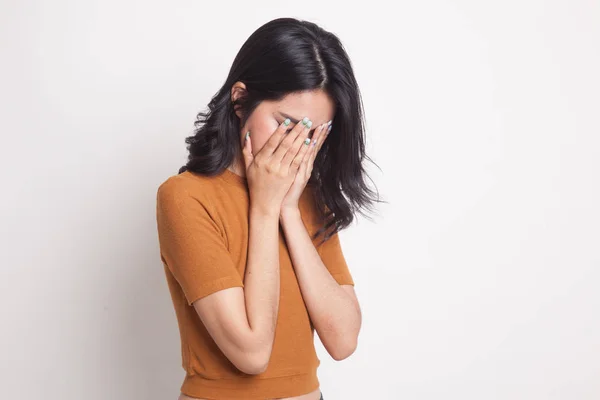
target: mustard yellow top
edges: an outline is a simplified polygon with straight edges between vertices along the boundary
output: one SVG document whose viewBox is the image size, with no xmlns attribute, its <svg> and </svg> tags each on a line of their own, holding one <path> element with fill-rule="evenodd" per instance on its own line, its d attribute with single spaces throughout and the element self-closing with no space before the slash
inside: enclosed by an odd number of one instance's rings
<svg viewBox="0 0 600 400">
<path fill-rule="evenodd" d="M 236 400 L 253 400 L 297 396 L 318 389 L 317 369 L 320 363 L 314 347 L 314 329 L 300 291 L 281 225 L 279 238 L 280 284 L 280 303 L 273 348 L 267 371 L 257 375 L 246 374 L 237 369 L 224 355 L 210 336 L 192 305 L 195 300 L 229 287 L 244 287 L 244 283 L 249 231 L 249 194 L 246 178 L 225 169 L 220 175 L 208 177 L 188 171 L 170 177 L 158 187 L 156 215 L 161 256 L 180 331 L 182 358 L 182 365 L 186 373 L 181 389 L 184 394 L 194 397 Z M 339 284 L 355 285 L 340 247 L 339 236 L 335 234 L 317 249 L 327 269 Z M 319 214 L 313 200 L 313 186 L 309 184 L 301 196 L 299 204 L 302 219 L 311 237 L 320 226 Z M 312 242 L 316 245 L 322 240 L 320 236 Z"/>
</svg>

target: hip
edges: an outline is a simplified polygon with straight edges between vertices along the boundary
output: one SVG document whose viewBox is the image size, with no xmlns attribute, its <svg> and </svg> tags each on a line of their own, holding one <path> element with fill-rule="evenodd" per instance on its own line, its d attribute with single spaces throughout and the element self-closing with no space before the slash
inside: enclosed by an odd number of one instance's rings
<svg viewBox="0 0 600 400">
<path fill-rule="evenodd" d="M 281 398 L 273 399 L 265 399 L 268 400 L 324 400 L 323 394 L 318 387 L 317 389 L 312 392 L 308 393 L 298 396 Z M 209 400 L 207 399 L 199 398 L 195 397 L 191 397 L 181 393 L 178 400 Z M 315 397 L 319 395 L 321 397 Z"/>
</svg>

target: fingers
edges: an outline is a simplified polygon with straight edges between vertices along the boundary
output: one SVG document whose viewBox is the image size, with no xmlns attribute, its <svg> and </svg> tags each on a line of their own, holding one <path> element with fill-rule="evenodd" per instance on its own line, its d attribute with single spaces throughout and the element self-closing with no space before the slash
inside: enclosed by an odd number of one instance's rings
<svg viewBox="0 0 600 400">
<path fill-rule="evenodd" d="M 328 123 L 321 126 L 319 131 L 315 130 L 315 134 L 313 135 L 313 139 L 310 145 L 311 149 L 307 157 L 308 158 L 307 162 L 311 167 L 313 164 L 317 154 L 321 148 L 324 142 L 328 136 L 332 128 L 331 121 L 328 122 Z"/>
<path fill-rule="evenodd" d="M 307 137 L 301 141 L 300 149 L 292 159 L 289 165 L 289 169 L 295 173 L 302 168 L 304 159 L 307 158 L 307 154 L 311 151 L 311 140 Z M 293 154 L 293 149 L 286 154 L 286 158 Z M 298 137 L 302 138 L 303 134 Z M 286 166 L 289 164 L 281 164 Z"/>
<path fill-rule="evenodd" d="M 272 156 L 272 161 L 288 167 L 305 139 L 308 135 L 312 123 L 306 116 L 301 122 L 297 123 L 281 142 Z"/>
<path fill-rule="evenodd" d="M 305 179 L 309 180 L 312 173 L 313 168 L 313 164 L 316 154 L 320 148 L 326 136 L 330 122 L 329 123 L 323 124 L 316 128 L 309 146 L 304 156 L 301 161 L 301 164 L 298 170 L 298 174 L 304 174 Z"/>
<path fill-rule="evenodd" d="M 254 157 L 266 158 L 265 159 L 273 157 L 273 152 L 277 149 L 280 144 L 282 138 L 286 133 L 287 130 L 290 123 L 290 119 L 286 119 L 286 120 L 282 122 L 260 150 Z"/>
<path fill-rule="evenodd" d="M 319 126 L 315 130 L 309 145 L 303 146 L 294 160 L 290 169 L 292 169 L 298 174 L 303 177 L 308 181 L 312 173 L 315 156 L 321 147 L 329 131 L 327 127 L 330 127 L 331 121 L 327 123 Z M 298 162 L 300 166 L 296 166 Z"/>
<path fill-rule="evenodd" d="M 252 153 L 252 148 L 250 135 L 250 131 L 249 130 L 246 134 L 244 141 L 244 145 L 242 149 L 243 156 L 246 169 L 248 169 L 249 165 L 253 162 L 254 157 Z"/>
<path fill-rule="evenodd" d="M 289 167 L 291 163 L 295 161 L 295 157 L 297 157 L 299 151 L 302 147 L 306 147 L 310 142 L 308 138 L 308 134 L 312 125 L 312 122 L 306 116 L 302 121 L 295 126 L 289 137 L 284 140 L 274 155 L 274 157 L 280 157 L 280 166 Z M 296 162 L 298 165 L 301 160 Z"/>
</svg>

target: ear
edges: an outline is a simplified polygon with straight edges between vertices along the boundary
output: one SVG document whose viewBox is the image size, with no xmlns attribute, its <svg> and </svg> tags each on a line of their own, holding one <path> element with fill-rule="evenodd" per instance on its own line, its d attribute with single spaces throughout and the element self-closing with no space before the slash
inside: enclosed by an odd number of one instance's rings
<svg viewBox="0 0 600 400">
<path fill-rule="evenodd" d="M 240 99 L 246 96 L 247 92 L 246 86 L 243 82 L 239 81 L 237 81 L 232 85 L 231 92 L 231 101 L 241 100 Z M 240 110 L 239 109 L 239 105 L 235 106 L 235 112 L 238 117 L 238 118 L 242 118 L 242 114 Z"/>
</svg>

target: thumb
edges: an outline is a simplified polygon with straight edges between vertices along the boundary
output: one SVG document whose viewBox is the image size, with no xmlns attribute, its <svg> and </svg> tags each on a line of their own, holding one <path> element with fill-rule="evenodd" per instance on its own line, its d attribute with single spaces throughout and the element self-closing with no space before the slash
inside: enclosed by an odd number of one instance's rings
<svg viewBox="0 0 600 400">
<path fill-rule="evenodd" d="M 246 134 L 244 141 L 244 145 L 242 151 L 246 169 L 248 169 L 254 158 L 254 156 L 252 152 L 252 148 L 250 135 L 250 131 L 249 130 Z"/>
</svg>

